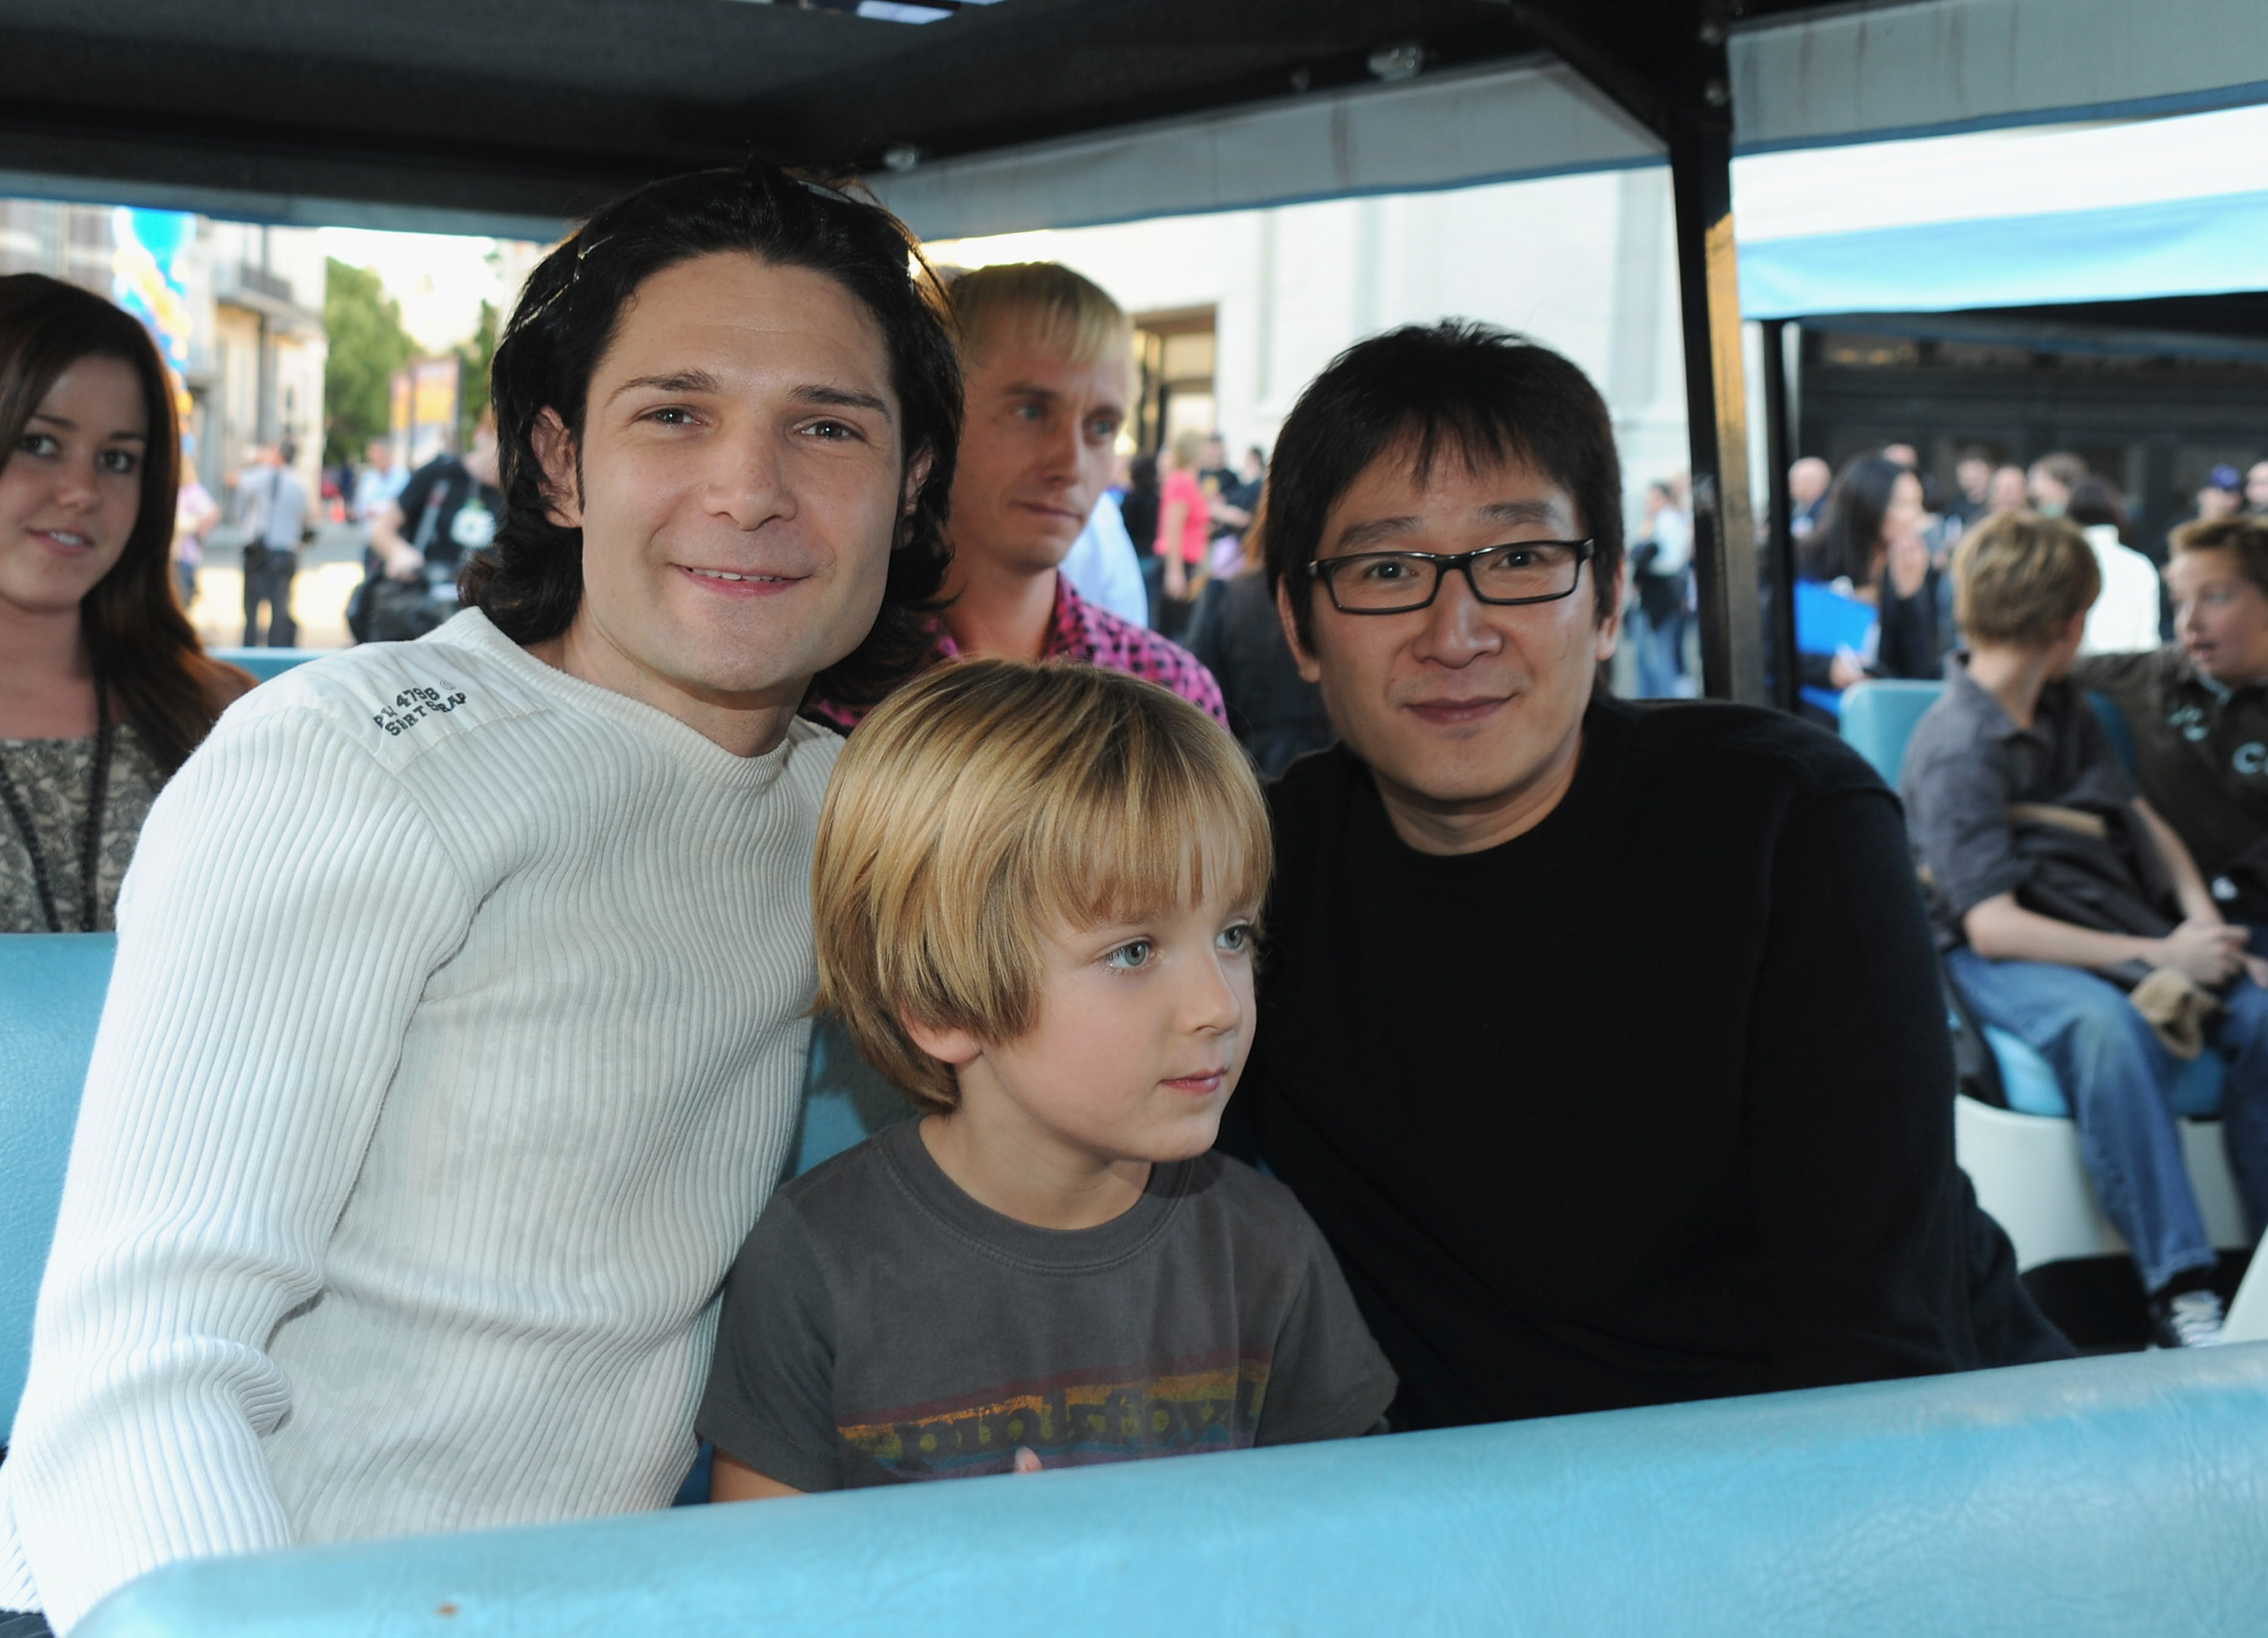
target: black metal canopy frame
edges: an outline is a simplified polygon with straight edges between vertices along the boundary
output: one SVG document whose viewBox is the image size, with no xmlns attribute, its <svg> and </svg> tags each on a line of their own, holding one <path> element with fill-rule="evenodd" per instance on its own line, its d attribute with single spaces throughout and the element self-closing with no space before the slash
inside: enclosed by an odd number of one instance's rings
<svg viewBox="0 0 2268 1638">
<path fill-rule="evenodd" d="M 1668 4 L 1514 0 L 1510 9 L 1557 54 L 1664 142 L 1671 166 L 1690 437 L 1696 580 L 1699 607 L 1704 688 L 1709 696 L 1759 704 L 1766 701 L 1749 475 L 1746 392 L 1732 202 L 1733 112 L 1727 27 L 1740 7 L 1723 0 Z M 1780 672 L 1792 674 L 1792 650 L 1783 647 Z M 1785 580 L 1775 606 L 1793 606 Z"/>
<path fill-rule="evenodd" d="M 1764 700 L 1730 183 L 1734 84 L 1726 33 L 1737 17 L 1804 11 L 1799 0 L 955 0 L 863 8 L 858 0 L 0 0 L 0 191 L 178 206 L 249 218 L 543 236 L 640 181 L 755 151 L 828 171 L 889 173 L 1173 119 L 1273 107 L 1377 82 L 1563 62 L 1636 126 L 1637 153 L 1659 142 L 1673 169 L 1705 687 L 1713 697 Z M 872 18 L 943 18 L 938 26 L 889 26 Z"/>
</svg>

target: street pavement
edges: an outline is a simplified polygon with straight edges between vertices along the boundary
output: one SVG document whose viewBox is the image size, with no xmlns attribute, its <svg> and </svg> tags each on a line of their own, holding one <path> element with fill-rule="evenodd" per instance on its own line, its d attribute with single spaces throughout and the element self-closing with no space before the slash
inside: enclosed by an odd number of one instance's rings
<svg viewBox="0 0 2268 1638">
<path fill-rule="evenodd" d="M 346 601 L 363 577 L 364 533 L 358 525 L 326 523 L 319 527 L 317 537 L 300 553 L 300 568 L 293 581 L 291 611 L 299 626 L 298 646 L 309 649 L 342 649 L 351 643 L 343 621 Z M 189 614 L 202 643 L 208 649 L 240 646 L 244 637 L 241 559 L 244 537 L 239 530 L 217 526 L 209 540 Z"/>
</svg>

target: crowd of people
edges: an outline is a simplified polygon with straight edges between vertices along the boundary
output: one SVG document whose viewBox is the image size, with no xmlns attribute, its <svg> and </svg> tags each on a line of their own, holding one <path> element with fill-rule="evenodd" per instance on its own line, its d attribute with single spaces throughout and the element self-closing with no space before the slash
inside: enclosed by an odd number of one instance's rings
<svg viewBox="0 0 2268 1638">
<path fill-rule="evenodd" d="M 2176 610 L 2162 577 L 2176 532 L 2154 540 L 2138 540 L 2120 488 L 2068 451 L 2050 452 L 2026 466 L 1994 463 L 1982 449 L 1962 452 L 1950 490 L 1941 492 L 1922 472 L 1914 445 L 1896 443 L 1849 460 L 1835 474 L 1815 456 L 1790 467 L 1791 531 L 1798 547 L 1797 648 L 1807 706 L 1822 720 L 1832 721 L 1840 691 L 1867 677 L 1933 679 L 1962 641 L 1949 569 L 1962 535 L 1992 517 L 2025 510 L 2068 519 L 2080 529 L 2096 561 L 2102 588 L 2088 613 L 2081 650 L 2088 654 L 2154 650 L 2175 635 Z M 2268 459 L 2244 474 L 2218 464 L 2176 525 L 2268 511 Z"/>
<path fill-rule="evenodd" d="M 1177 1455 L 2027 1363 L 2067 1355 L 1955 1161 L 1940 944 L 1980 1010 L 2026 1025 L 2025 966 L 2099 957 L 2027 927 L 2023 876 L 1955 801 L 2073 803 L 2059 774 L 2090 775 L 2170 864 L 2179 923 L 2099 935 L 2221 1003 L 2234 1112 L 2254 1111 L 2260 1000 L 2214 885 L 2244 873 L 2268 813 L 2250 738 L 2268 648 L 2268 533 L 2236 518 L 2183 533 L 2174 574 L 2183 643 L 2103 679 L 2169 714 L 2132 801 L 2059 694 L 2102 571 L 2076 525 L 2013 507 L 1939 558 L 1911 466 L 1889 451 L 1818 487 L 1810 559 L 1943 653 L 1965 629 L 1971 657 L 1897 797 L 1838 739 L 1791 716 L 1712 701 L 1632 705 L 1595 685 L 1626 637 L 1668 666 L 1679 630 L 1690 529 L 1672 481 L 1630 551 L 1610 416 L 1579 367 L 1526 337 L 1452 320 L 1361 341 L 1306 387 L 1267 459 L 1180 437 L 1112 493 L 1130 400 L 1128 316 L 1090 280 L 1049 263 L 932 275 L 903 227 L 876 206 L 755 162 L 652 184 L 603 209 L 535 269 L 494 357 L 492 438 L 371 496 L 372 640 L 259 687 L 199 655 L 168 570 L 179 443 L 155 350 L 130 319 L 36 275 L 0 281 L 0 742 L 9 926 L 120 935 L 0 1500 L 0 1634 L 67 1633 L 109 1590 L 171 1559 L 344 1538 L 561 1519 L 666 1505 L 709 1439 L 717 1501 Z M 777 1189 L 798 1128 L 814 1003 L 906 1099 L 911 1116 Z M 2132 1234 L 2172 1344 L 2210 1342 L 2196 1246 L 2160 1172 L 2126 1171 Z M 2142 1094 L 2079 1088 L 2090 1156 L 2162 1138 Z M 2257 1216 L 2257 1115 L 2229 1135 Z M 263 542 L 284 554 L 289 485 L 275 479 Z"/>
</svg>

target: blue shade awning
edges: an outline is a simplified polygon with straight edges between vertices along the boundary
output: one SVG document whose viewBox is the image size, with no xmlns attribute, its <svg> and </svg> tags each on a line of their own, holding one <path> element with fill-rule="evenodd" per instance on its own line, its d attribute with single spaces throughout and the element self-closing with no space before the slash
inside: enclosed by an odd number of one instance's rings
<svg viewBox="0 0 2268 1638">
<path fill-rule="evenodd" d="M 2268 191 L 2043 215 L 1949 221 L 1741 244 L 1739 256 L 1742 307 L 1750 319 L 1790 319 L 1827 313 L 1934 312 L 2268 290 Z"/>
</svg>

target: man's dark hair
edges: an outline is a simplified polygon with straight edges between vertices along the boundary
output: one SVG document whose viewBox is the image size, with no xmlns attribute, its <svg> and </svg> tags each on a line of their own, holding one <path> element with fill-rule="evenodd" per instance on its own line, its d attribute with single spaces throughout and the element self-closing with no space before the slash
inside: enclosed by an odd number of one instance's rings
<svg viewBox="0 0 2268 1638">
<path fill-rule="evenodd" d="M 1364 341 L 1344 351 L 1305 391 L 1279 432 L 1268 478 L 1265 564 L 1270 590 L 1292 578 L 1291 607 L 1303 642 L 1310 636 L 1312 599 L 1305 594 L 1304 566 L 1316 557 L 1329 510 L 1381 454 L 1406 443 L 1421 482 L 1445 452 L 1476 466 L 1517 458 L 1566 489 L 1582 531 L 1597 543 L 1592 565 L 1598 619 L 1612 614 L 1624 547 L 1619 464 L 1608 408 L 1583 371 L 1565 357 L 1519 334 L 1464 320 L 1434 324 L 1406 327 Z"/>
<path fill-rule="evenodd" d="M 880 614 L 861 645 L 817 679 L 816 688 L 835 701 L 861 704 L 876 701 L 917 666 L 932 640 L 928 624 L 950 560 L 944 533 L 961 424 L 963 389 L 941 295 L 912 235 L 887 210 L 754 158 L 740 166 L 689 173 L 653 183 L 601 209 L 543 261 L 530 278 L 494 356 L 491 386 L 504 507 L 491 547 L 467 564 L 462 596 L 522 645 L 556 638 L 568 628 L 583 599 L 582 534 L 551 519 L 533 433 L 543 409 L 556 409 L 581 448 L 589 384 L 633 294 L 656 273 L 708 253 L 741 251 L 778 266 L 806 268 L 836 281 L 872 314 L 886 342 L 908 466 L 926 451 L 932 460 L 911 514 L 899 525 Z"/>
</svg>

